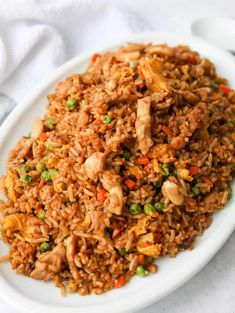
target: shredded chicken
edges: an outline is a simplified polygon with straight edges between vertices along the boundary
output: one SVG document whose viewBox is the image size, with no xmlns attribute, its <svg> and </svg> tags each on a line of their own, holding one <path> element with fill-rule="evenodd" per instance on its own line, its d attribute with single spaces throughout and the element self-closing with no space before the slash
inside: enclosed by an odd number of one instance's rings
<svg viewBox="0 0 235 313">
<path fill-rule="evenodd" d="M 9 155 L 9 159 L 10 161 L 19 160 L 23 159 L 28 153 L 32 147 L 33 143 L 38 139 L 40 135 L 43 130 L 43 124 L 41 119 L 39 118 L 37 118 L 34 122 L 32 127 L 32 131 L 31 138 L 27 138 L 23 137 L 16 145 Z"/>
<path fill-rule="evenodd" d="M 77 236 L 76 236 L 73 234 L 67 238 L 66 241 L 66 255 L 67 261 L 69 265 L 70 270 L 72 275 L 75 280 L 78 280 L 80 276 L 74 260 L 76 252 L 76 248 Z"/>
<path fill-rule="evenodd" d="M 186 116 L 186 121 L 181 125 L 180 130 L 180 134 L 171 141 L 170 146 L 175 150 L 179 150 L 185 147 L 186 143 L 189 141 L 189 137 L 191 137 L 197 128 L 201 127 L 203 123 L 205 123 L 208 118 L 208 109 L 205 103 L 200 103 L 192 109 L 190 113 Z"/>
<path fill-rule="evenodd" d="M 160 92 L 169 91 L 170 89 L 165 79 L 161 73 L 162 71 L 162 65 L 157 59 L 144 57 L 140 60 L 140 64 L 139 69 L 143 75 L 146 82 L 146 85 L 148 89 L 154 92 Z"/>
<path fill-rule="evenodd" d="M 32 126 L 32 131 L 31 138 L 29 138 L 33 141 L 34 141 L 39 138 L 40 135 L 43 131 L 43 124 L 41 119 L 39 118 L 37 118 L 34 122 Z"/>
<path fill-rule="evenodd" d="M 158 244 L 154 243 L 154 234 L 152 233 L 148 233 L 144 235 L 142 235 L 140 236 L 137 242 L 137 251 L 142 254 L 152 257 L 156 258 L 160 255 L 161 251 L 161 244 Z"/>
<path fill-rule="evenodd" d="M 163 183 L 162 190 L 163 195 L 173 203 L 176 205 L 180 205 L 183 203 L 184 199 L 184 198 L 183 194 L 180 193 L 179 188 L 177 184 L 168 180 Z"/>
<path fill-rule="evenodd" d="M 55 273 L 59 273 L 61 269 L 62 262 L 65 261 L 65 248 L 63 243 L 59 243 L 53 250 L 49 252 L 43 253 L 36 262 L 35 265 L 35 269 L 31 272 L 30 277 L 34 279 L 43 280 L 48 280 L 53 278 Z"/>
<path fill-rule="evenodd" d="M 150 97 L 146 97 L 137 101 L 137 117 L 135 125 L 136 133 L 138 142 L 138 146 L 141 151 L 143 154 L 147 154 L 150 148 L 153 144 L 153 142 L 151 138 L 151 120 L 150 113 L 151 101 Z"/>
<path fill-rule="evenodd" d="M 103 169 L 104 168 L 105 154 L 100 152 L 95 152 L 85 161 L 84 165 L 87 176 L 92 180 L 97 180 L 99 174 Z"/>
<path fill-rule="evenodd" d="M 105 170 L 101 175 L 100 179 L 104 189 L 108 191 L 109 195 L 104 204 L 108 211 L 115 214 L 119 215 L 122 213 L 122 209 L 124 204 L 122 186 L 121 188 L 120 176 L 116 175 L 113 171 Z"/>
<path fill-rule="evenodd" d="M 16 214 L 9 215 L 5 217 L 5 218 L 1 220 L 2 228 L 3 233 L 6 238 L 11 237 L 15 232 L 19 231 L 21 235 L 25 240 L 26 241 L 30 243 L 37 242 L 42 242 L 48 239 L 49 230 L 47 224 L 31 214 L 16 213 Z"/>
</svg>

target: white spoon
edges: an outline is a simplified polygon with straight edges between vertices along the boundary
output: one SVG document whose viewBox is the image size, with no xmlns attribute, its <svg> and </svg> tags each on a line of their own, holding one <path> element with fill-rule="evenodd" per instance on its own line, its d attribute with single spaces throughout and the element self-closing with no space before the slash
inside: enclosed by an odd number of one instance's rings
<svg viewBox="0 0 235 313">
<path fill-rule="evenodd" d="M 209 18 L 202 18 L 197 20 L 192 24 L 191 29 L 193 34 L 202 38 L 216 46 L 217 46 L 225 50 L 228 50 L 234 54 L 235 52 L 235 20 L 227 18 L 215 17 Z"/>
</svg>

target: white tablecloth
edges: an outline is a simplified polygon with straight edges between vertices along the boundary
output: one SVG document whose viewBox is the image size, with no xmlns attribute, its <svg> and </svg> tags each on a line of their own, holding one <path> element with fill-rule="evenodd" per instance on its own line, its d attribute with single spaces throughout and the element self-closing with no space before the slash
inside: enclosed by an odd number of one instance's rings
<svg viewBox="0 0 235 313">
<path fill-rule="evenodd" d="M 94 48 L 132 33 L 148 30 L 160 30 L 185 34 L 190 34 L 190 23 L 197 18 L 208 16 L 216 16 L 235 17 L 235 0 L 166 0 L 162 1 L 146 0 L 95 0 L 34 0 L 0 0 L 0 122 L 4 119 L 10 110 L 35 86 L 41 81 L 46 74 L 80 52 L 90 48 Z M 235 273 L 235 232 L 222 249 L 204 269 L 189 282 L 169 296 L 149 307 L 143 309 L 138 313 L 199 313 L 203 312 L 212 313 L 235 313 L 235 295 L 234 291 Z M 8 305 L 0 302 L 0 313 L 18 313 Z"/>
</svg>

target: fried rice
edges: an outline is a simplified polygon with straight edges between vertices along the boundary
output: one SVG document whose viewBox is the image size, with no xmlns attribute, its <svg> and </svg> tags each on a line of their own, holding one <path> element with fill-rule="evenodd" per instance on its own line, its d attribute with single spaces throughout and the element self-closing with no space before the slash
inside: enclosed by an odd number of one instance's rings
<svg viewBox="0 0 235 313">
<path fill-rule="evenodd" d="M 44 118 L 37 118 L 33 125 L 31 134 L 20 139 L 9 155 L 7 170 L 0 183 L 6 199 L 0 201 L 2 240 L 10 246 L 8 256 L 1 257 L 0 261 L 10 261 L 14 270 L 31 278 L 47 281 L 52 280 L 63 292 L 78 292 L 81 296 L 93 293 L 99 294 L 113 288 L 123 287 L 135 273 L 142 277 L 157 271 L 156 260 L 163 256 L 175 257 L 178 252 L 193 248 L 194 240 L 210 225 L 212 213 L 221 210 L 233 194 L 229 185 L 234 170 L 235 116 L 235 92 L 229 88 L 225 79 L 217 76 L 214 64 L 186 46 L 169 47 L 164 44 L 160 45 L 135 43 L 121 48 L 117 51 L 93 55 L 84 74 L 74 74 L 58 84 L 54 93 L 48 96 L 48 104 Z"/>
</svg>

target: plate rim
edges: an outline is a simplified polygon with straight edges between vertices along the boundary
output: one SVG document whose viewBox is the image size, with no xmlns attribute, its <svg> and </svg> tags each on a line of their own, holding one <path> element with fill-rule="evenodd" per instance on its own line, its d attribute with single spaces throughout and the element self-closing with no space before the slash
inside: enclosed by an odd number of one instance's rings
<svg viewBox="0 0 235 313">
<path fill-rule="evenodd" d="M 179 45 L 181 40 L 186 40 L 200 43 L 209 50 L 220 55 L 228 60 L 235 65 L 235 58 L 227 52 L 213 46 L 209 44 L 205 41 L 194 36 L 187 36 L 165 32 L 156 32 L 144 32 L 130 35 L 117 41 L 116 40 L 107 45 L 102 46 L 100 49 L 92 49 L 82 53 L 68 61 L 47 76 L 47 78 L 31 91 L 27 97 L 25 97 L 9 115 L 0 127 L 0 150 L 2 145 L 3 145 L 7 135 L 15 123 L 26 110 L 32 105 L 34 100 L 39 98 L 43 91 L 59 77 L 74 67 L 79 63 L 85 60 L 95 52 L 101 52 L 107 50 L 113 49 L 114 47 L 122 45 L 129 41 L 140 41 L 152 37 L 152 41 L 159 36 L 164 36 L 167 41 L 173 38 L 179 40 Z M 184 273 L 183 278 L 178 279 L 177 283 L 171 284 L 171 287 L 166 289 L 155 297 L 153 293 L 142 300 L 138 299 L 132 294 L 132 301 L 130 301 L 124 305 L 119 303 L 118 307 L 114 307 L 115 302 L 110 302 L 106 303 L 102 306 L 98 304 L 99 307 L 97 308 L 97 312 L 108 312 L 111 307 L 113 312 L 133 312 L 153 303 L 161 299 L 181 286 L 199 272 L 212 258 L 219 250 L 227 240 L 235 228 L 235 218 L 233 222 L 228 220 L 229 224 L 223 233 L 223 237 L 218 238 L 216 248 L 209 245 L 211 238 L 208 238 L 203 250 L 205 253 L 200 262 L 196 262 L 196 265 L 190 269 L 186 269 L 186 274 Z M 33 308 L 35 313 L 40 313 L 43 309 L 47 312 L 60 313 L 64 312 L 75 313 L 80 308 L 76 306 L 67 307 L 50 306 L 30 299 L 20 294 L 15 290 L 10 294 L 6 294 L 4 291 L 5 280 L 0 276 L 0 289 L 0 299 L 6 302 L 18 311 L 24 313 L 31 313 Z M 93 309 L 97 304 L 90 305 L 92 306 L 81 307 L 84 313 L 87 312 L 93 312 Z M 24 299 L 25 303 L 20 303 L 22 302 L 17 300 Z M 14 296 L 16 296 L 16 301 L 12 301 Z"/>
</svg>

